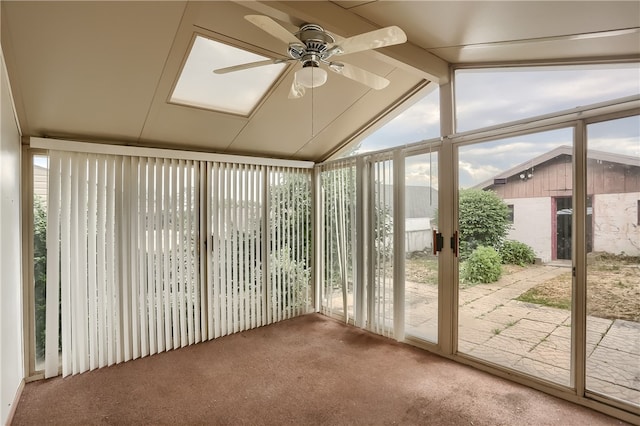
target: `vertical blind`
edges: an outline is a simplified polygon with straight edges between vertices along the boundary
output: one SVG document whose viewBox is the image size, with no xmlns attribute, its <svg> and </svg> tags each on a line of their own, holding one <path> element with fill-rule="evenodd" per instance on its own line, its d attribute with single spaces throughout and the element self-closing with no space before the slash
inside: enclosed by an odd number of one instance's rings
<svg viewBox="0 0 640 426">
<path fill-rule="evenodd" d="M 310 174 L 308 170 L 202 161 L 50 151 L 49 187 L 47 225 L 47 268 L 45 377 L 58 376 L 61 363 L 63 376 L 77 373 L 177 348 L 262 325 L 308 312 L 310 304 Z"/>
<path fill-rule="evenodd" d="M 376 333 L 388 336 L 393 336 L 394 316 L 393 302 L 394 298 L 393 249 L 393 206 L 394 196 L 393 173 L 393 161 L 387 158 L 372 158 L 370 173 L 371 196 L 369 202 L 369 221 L 372 233 L 371 244 L 369 245 L 370 271 L 369 316 L 369 328 Z"/>
<path fill-rule="evenodd" d="M 356 295 L 355 275 L 356 225 L 355 217 L 356 209 L 356 198 L 355 177 L 356 169 L 354 161 L 334 163 L 321 172 L 321 181 L 323 210 L 323 231 L 322 235 L 323 259 L 322 305 L 323 311 L 329 315 L 337 314 L 343 316 L 347 322 L 353 318 Z"/>
<path fill-rule="evenodd" d="M 339 161 L 322 166 L 321 174 L 322 206 L 322 234 L 322 285 L 321 308 L 324 313 L 341 317 L 348 321 L 361 318 L 368 329 L 376 333 L 388 336 L 394 335 L 394 282 L 393 205 L 394 201 L 393 160 L 384 155 L 369 157 L 366 162 L 358 163 L 354 160 Z M 357 178 L 360 174 L 368 176 L 364 182 L 363 200 L 358 201 Z M 358 276 L 357 257 L 363 257 L 366 267 L 360 272 L 362 276 Z M 359 219 L 364 223 L 362 235 L 357 233 Z M 362 209 L 357 208 L 358 204 L 363 205 Z"/>
<path fill-rule="evenodd" d="M 290 168 L 216 163 L 208 164 L 210 180 L 207 195 L 209 210 L 207 228 L 210 247 L 208 251 L 208 335 L 209 339 L 275 322 L 308 312 L 310 308 L 310 285 L 311 203 L 311 174 L 307 171 Z"/>
</svg>

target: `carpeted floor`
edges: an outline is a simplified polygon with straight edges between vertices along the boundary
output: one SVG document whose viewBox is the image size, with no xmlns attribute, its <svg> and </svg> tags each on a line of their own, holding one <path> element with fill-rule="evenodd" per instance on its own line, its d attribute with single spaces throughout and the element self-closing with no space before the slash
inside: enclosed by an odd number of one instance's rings
<svg viewBox="0 0 640 426">
<path fill-rule="evenodd" d="M 588 409 L 490 375 L 412 347 L 395 342 L 315 314 L 301 317 L 189 347 L 74 376 L 30 383 L 25 386 L 12 425 L 69 424 L 119 424 L 305 425 L 392 424 L 417 425 L 613 425 L 624 423 Z"/>
</svg>

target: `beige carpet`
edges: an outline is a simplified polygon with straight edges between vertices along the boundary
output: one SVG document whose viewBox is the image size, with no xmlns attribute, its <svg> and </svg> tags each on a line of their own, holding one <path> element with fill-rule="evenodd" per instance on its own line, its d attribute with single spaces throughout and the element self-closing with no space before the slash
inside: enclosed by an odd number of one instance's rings
<svg viewBox="0 0 640 426">
<path fill-rule="evenodd" d="M 313 425 L 341 425 L 356 424 L 381 425 L 612 425 L 625 423 L 593 411 L 504 380 L 417 349 L 314 314 L 173 351 L 71 377 L 29 383 L 25 387 L 14 417 L 13 425 L 61 424 L 112 424 Z"/>
</svg>

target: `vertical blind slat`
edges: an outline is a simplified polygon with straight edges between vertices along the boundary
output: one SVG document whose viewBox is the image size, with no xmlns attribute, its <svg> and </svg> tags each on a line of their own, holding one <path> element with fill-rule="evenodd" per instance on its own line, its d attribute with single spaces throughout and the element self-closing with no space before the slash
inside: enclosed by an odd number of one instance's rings
<svg viewBox="0 0 640 426">
<path fill-rule="evenodd" d="M 70 229 L 71 191 L 70 158 L 63 158 L 61 170 L 62 199 L 61 206 L 61 231 L 60 268 L 61 290 L 62 342 L 62 366 L 63 376 L 67 376 L 72 373 L 71 334 L 71 303 L 70 274 L 71 256 L 69 236 Z"/>
<path fill-rule="evenodd" d="M 115 213 L 114 221 L 115 225 L 115 230 L 114 237 L 116 249 L 115 263 L 117 262 L 114 287 L 115 311 L 117 314 L 114 327 L 115 341 L 115 362 L 120 363 L 130 358 L 125 358 L 125 353 L 129 347 L 128 313 L 125 308 L 126 304 L 124 289 L 128 287 L 127 277 L 128 259 L 128 244 L 125 243 L 127 232 L 126 226 L 127 222 L 124 217 L 124 212 L 127 207 L 122 187 L 126 184 L 124 162 L 122 157 L 116 157 L 115 162 L 115 205 L 114 209 Z"/>
<path fill-rule="evenodd" d="M 212 163 L 212 206 L 210 214 L 213 220 L 212 241 L 213 245 L 211 262 L 209 263 L 213 281 L 211 287 L 213 304 L 210 300 L 210 306 L 212 310 L 211 314 L 213 318 L 214 326 L 214 338 L 221 336 L 220 299 L 220 273 L 218 265 L 220 264 L 220 223 L 219 204 L 220 172 L 218 163 Z"/>
<path fill-rule="evenodd" d="M 131 292 L 132 284 L 131 279 L 132 269 L 135 268 L 135 262 L 133 258 L 132 244 L 135 240 L 131 218 L 131 200 L 132 166 L 130 157 L 121 157 L 122 188 L 119 188 L 121 201 L 121 208 L 119 215 L 121 221 L 119 239 L 119 246 L 122 252 L 119 258 L 120 272 L 122 279 L 119 288 L 121 312 L 120 331 L 122 338 L 122 362 L 133 360 L 133 338 L 132 325 Z"/>
<path fill-rule="evenodd" d="M 139 157 L 130 157 L 130 180 L 128 186 L 131 190 L 129 200 L 130 214 L 129 218 L 130 222 L 130 259 L 132 263 L 130 270 L 130 281 L 131 285 L 129 298 L 130 302 L 131 340 L 131 359 L 136 359 L 140 357 L 140 343 L 138 306 L 137 302 L 138 298 L 138 280 L 140 265 L 138 254 L 141 241 L 140 240 L 138 218 L 139 218 L 138 201 L 140 197 L 138 184 L 139 178 Z"/>
<path fill-rule="evenodd" d="M 151 355 L 157 353 L 157 345 L 156 340 L 157 336 L 156 327 L 156 307 L 155 296 L 156 280 L 155 276 L 157 268 L 155 259 L 156 249 L 156 244 L 155 240 L 156 232 L 155 208 L 156 182 L 155 173 L 156 165 L 154 160 L 149 159 L 147 169 L 147 197 L 148 201 L 147 214 L 147 267 L 148 273 L 146 285 L 147 285 L 147 297 L 148 321 L 149 353 Z"/>
<path fill-rule="evenodd" d="M 187 292 L 186 296 L 187 312 L 187 326 L 188 340 L 189 344 L 195 343 L 194 334 L 193 309 L 193 269 L 192 264 L 193 258 L 192 249 L 191 245 L 187 250 L 186 270 L 187 274 L 186 283 Z M 188 171 L 186 185 L 187 183 L 187 228 L 191 234 L 189 239 L 192 244 L 193 242 L 194 236 L 192 232 L 193 214 L 192 216 L 194 196 L 195 191 L 193 187 L 194 177 L 194 163 L 191 163 L 192 168 Z"/>
<path fill-rule="evenodd" d="M 147 257 L 149 249 L 148 240 L 148 221 L 147 223 L 149 199 L 147 177 L 148 179 L 148 162 L 146 158 L 140 158 L 139 165 L 139 174 L 140 180 L 138 189 L 138 231 L 139 251 L 138 255 L 139 261 L 139 298 L 138 302 L 139 310 L 140 336 L 140 356 L 143 357 L 149 355 L 149 347 L 148 302 L 147 286 L 148 278 L 148 259 Z"/>
<path fill-rule="evenodd" d="M 76 257 L 78 265 L 78 290 L 79 314 L 78 323 L 79 345 L 78 349 L 79 363 L 79 371 L 87 371 L 89 368 L 89 350 L 88 293 L 88 239 L 87 226 L 88 214 L 87 203 L 88 191 L 87 184 L 88 176 L 87 172 L 88 162 L 88 156 L 85 154 L 78 159 L 79 177 L 78 210 L 78 257 Z"/>
<path fill-rule="evenodd" d="M 46 324 L 45 347 L 45 378 L 57 376 L 59 369 L 59 306 L 60 288 L 59 284 L 60 246 L 60 214 L 61 202 L 60 198 L 61 186 L 60 166 L 61 160 L 57 152 L 52 152 L 49 162 L 50 166 L 48 183 L 49 189 L 47 203 L 48 212 L 47 219 L 47 274 L 46 297 Z"/>
<path fill-rule="evenodd" d="M 165 158 L 164 165 L 164 198 L 163 221 L 164 240 L 163 261 L 164 267 L 163 294 L 165 318 L 165 344 L 166 350 L 174 349 L 173 311 L 173 305 L 172 301 L 173 297 L 173 279 L 172 266 L 174 257 L 172 256 L 174 244 L 173 241 L 173 226 L 172 215 L 174 211 L 173 199 L 173 170 L 172 160 Z"/>
<path fill-rule="evenodd" d="M 188 345 L 187 324 L 187 314 L 186 310 L 187 303 L 186 294 L 187 280 L 188 276 L 186 270 L 186 263 L 190 258 L 188 255 L 189 243 L 191 236 L 189 230 L 185 225 L 186 217 L 189 213 L 187 206 L 187 201 L 191 196 L 187 189 L 187 181 L 190 177 L 189 171 L 190 167 L 188 162 L 180 159 L 180 188 L 178 192 L 180 209 L 179 228 L 180 260 L 180 297 L 179 301 L 180 315 L 180 325 L 181 347 Z"/>
<path fill-rule="evenodd" d="M 194 281 L 195 291 L 194 306 L 195 304 L 195 314 L 194 318 L 195 328 L 195 341 L 200 342 L 204 340 L 202 336 L 206 336 L 206 305 L 203 304 L 203 297 L 206 297 L 205 282 L 206 284 L 205 262 L 197 261 L 198 268 L 195 269 L 197 273 L 197 277 Z M 198 212 L 197 216 L 199 220 L 195 224 L 196 230 L 204 230 L 204 215 L 199 213 L 201 204 L 206 205 L 203 200 L 205 187 L 204 182 L 206 178 L 206 171 L 205 162 L 197 162 L 196 165 L 199 195 L 194 199 L 196 200 L 194 212 Z M 195 232 L 199 237 L 200 242 L 197 249 L 198 256 L 205 253 L 205 239 L 204 232 Z"/>
</svg>

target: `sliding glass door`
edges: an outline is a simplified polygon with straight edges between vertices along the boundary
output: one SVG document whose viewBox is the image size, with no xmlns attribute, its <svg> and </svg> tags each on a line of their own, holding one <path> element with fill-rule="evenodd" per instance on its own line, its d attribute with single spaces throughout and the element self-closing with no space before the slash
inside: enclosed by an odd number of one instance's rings
<svg viewBox="0 0 640 426">
<path fill-rule="evenodd" d="M 572 289 L 571 260 L 573 183 L 572 179 L 573 133 L 571 128 L 555 130 L 464 146 L 458 149 L 458 172 L 459 188 L 458 209 L 460 241 L 459 249 L 458 352 L 552 382 L 569 386 L 571 382 L 571 313 Z"/>
<path fill-rule="evenodd" d="M 434 343 L 438 343 L 438 258 L 433 243 L 433 234 L 438 231 L 438 151 L 431 151 L 405 157 L 404 178 L 405 205 L 404 210 L 404 250 L 405 254 L 404 285 L 404 319 L 405 335 Z"/>
<path fill-rule="evenodd" d="M 588 125 L 587 130 L 587 194 L 593 201 L 583 213 L 587 226 L 587 242 L 591 241 L 592 249 L 587 255 L 586 390 L 640 407 L 640 115 Z"/>
</svg>

